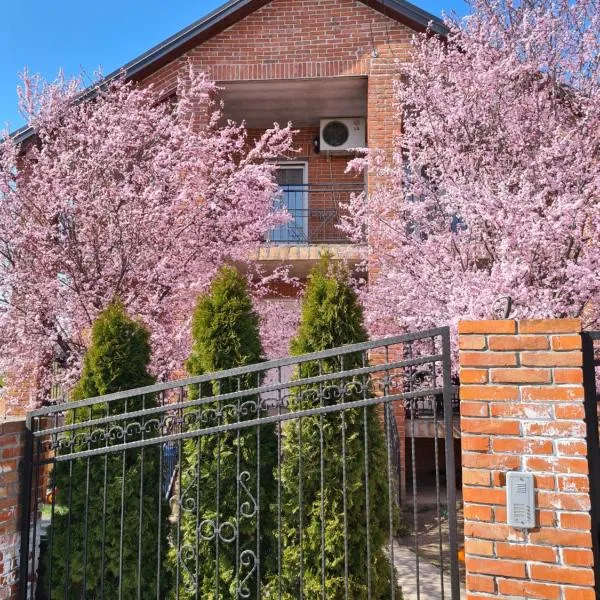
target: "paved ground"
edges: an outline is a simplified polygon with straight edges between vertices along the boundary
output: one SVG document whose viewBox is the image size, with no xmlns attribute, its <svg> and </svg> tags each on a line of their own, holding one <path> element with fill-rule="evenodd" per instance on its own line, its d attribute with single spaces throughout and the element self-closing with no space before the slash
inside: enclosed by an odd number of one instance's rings
<svg viewBox="0 0 600 600">
<path fill-rule="evenodd" d="M 421 558 L 419 562 L 419 595 L 417 591 L 416 566 L 416 555 L 411 549 L 394 541 L 394 562 L 398 576 L 398 582 L 401 586 L 404 600 L 450 600 L 450 579 L 448 573 L 444 574 L 444 593 L 442 596 L 442 585 L 439 568 Z M 464 583 L 461 581 L 461 598 L 466 598 Z"/>
<path fill-rule="evenodd" d="M 417 529 L 419 541 L 419 594 L 417 593 L 416 570 L 416 558 L 414 550 L 414 535 L 415 531 L 413 498 L 410 492 L 406 497 L 404 507 L 404 521 L 407 528 L 407 535 L 396 539 L 394 547 L 394 561 L 398 574 L 398 582 L 403 587 L 404 600 L 450 600 L 449 553 L 449 539 L 446 491 L 443 487 L 440 491 L 440 505 L 438 513 L 435 486 L 422 484 L 418 492 L 416 505 L 417 515 Z M 457 535 L 459 547 L 463 545 L 463 515 L 461 494 L 457 491 Z M 459 562 L 461 598 L 465 598 L 464 582 L 465 578 L 464 565 Z M 440 563 L 442 559 L 444 564 L 444 592 L 442 596 L 442 583 L 440 573 Z M 442 557 L 440 557 L 440 534 L 442 538 Z"/>
</svg>

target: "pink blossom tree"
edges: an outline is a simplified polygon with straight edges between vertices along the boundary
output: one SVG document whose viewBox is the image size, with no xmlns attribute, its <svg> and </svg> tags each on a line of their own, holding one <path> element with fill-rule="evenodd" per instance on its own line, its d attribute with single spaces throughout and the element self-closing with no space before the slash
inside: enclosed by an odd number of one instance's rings
<svg viewBox="0 0 600 600">
<path fill-rule="evenodd" d="M 600 327 L 600 6 L 597 0 L 472 0 L 472 14 L 464 20 L 448 20 L 449 33 L 446 41 L 429 35 L 416 36 L 411 59 L 401 66 L 394 96 L 401 128 L 392 157 L 373 152 L 353 166 L 368 168 L 377 181 L 371 194 L 352 201 L 347 226 L 358 238 L 367 225 L 371 244 L 368 259 L 373 275 L 364 295 L 370 328 L 379 334 L 456 322 L 461 318 L 487 318 L 509 314 L 520 318 L 578 316 L 589 327 Z"/>
<path fill-rule="evenodd" d="M 273 211 L 275 159 L 291 151 L 291 130 L 276 125 L 252 142 L 244 125 L 224 121 L 219 104 L 214 102 L 216 85 L 191 68 L 178 84 L 175 102 L 162 102 L 155 87 L 137 85 L 122 78 L 95 87 L 92 94 L 82 95 L 81 82 L 60 79 L 50 85 L 25 73 L 20 94 L 21 109 L 35 133 L 35 143 L 24 149 L 6 135 L 0 145 L 0 374 L 6 373 L 11 387 L 26 385 L 35 389 L 34 403 L 47 395 L 58 367 L 61 381 L 68 384 L 76 378 L 94 318 L 118 296 L 130 315 L 142 320 L 151 331 L 155 374 L 164 375 L 181 366 L 189 351 L 188 325 L 196 295 L 204 290 L 223 261 L 247 261 L 269 230 L 287 217 Z"/>
</svg>

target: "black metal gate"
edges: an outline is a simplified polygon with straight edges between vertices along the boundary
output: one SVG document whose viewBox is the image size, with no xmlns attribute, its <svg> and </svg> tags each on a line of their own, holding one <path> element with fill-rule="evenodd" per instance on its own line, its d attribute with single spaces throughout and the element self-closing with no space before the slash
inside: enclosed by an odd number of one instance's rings
<svg viewBox="0 0 600 600">
<path fill-rule="evenodd" d="M 596 588 L 596 596 L 600 598 L 600 476 L 600 444 L 598 411 L 600 399 L 596 383 L 597 378 L 600 374 L 600 331 L 587 331 L 582 333 L 582 341 L 584 372 L 584 386 L 585 394 L 584 398 L 587 435 L 589 476 L 591 504 L 592 536 L 592 545 L 594 556 L 594 564 Z"/>
<path fill-rule="evenodd" d="M 22 598 L 366 598 L 397 598 L 404 582 L 398 570 L 410 550 L 410 575 L 416 598 L 431 598 L 422 581 L 424 571 L 437 573 L 440 598 L 460 599 L 450 351 L 449 328 L 439 328 L 235 369 L 40 409 L 29 413 L 21 562 Z M 426 401 L 434 433 L 435 479 L 429 491 L 435 505 L 428 529 L 437 532 L 435 561 L 422 556 L 418 473 L 414 434 L 415 420 Z M 407 445 L 412 446 L 410 475 L 412 492 L 408 506 L 400 491 Z M 403 437 L 400 418 L 414 436 Z"/>
</svg>

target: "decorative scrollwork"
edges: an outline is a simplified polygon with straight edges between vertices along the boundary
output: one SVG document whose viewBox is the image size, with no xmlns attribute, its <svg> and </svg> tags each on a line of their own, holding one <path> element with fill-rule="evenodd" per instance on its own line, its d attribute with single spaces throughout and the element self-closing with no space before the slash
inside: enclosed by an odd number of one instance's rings
<svg viewBox="0 0 600 600">
<path fill-rule="evenodd" d="M 183 578 L 184 584 L 189 593 L 195 589 L 194 581 L 194 577 L 187 565 L 188 561 L 193 562 L 196 558 L 196 552 L 194 547 L 188 544 L 182 545 L 177 555 L 179 563 L 185 574 Z"/>
<path fill-rule="evenodd" d="M 413 391 L 422 389 L 432 387 L 432 374 L 430 369 L 416 369 L 406 374 L 404 380 L 406 391 Z"/>
<path fill-rule="evenodd" d="M 212 519 L 204 519 L 199 525 L 197 531 L 200 538 L 206 541 L 213 541 L 218 536 L 219 540 L 228 543 L 233 542 L 236 538 L 238 530 L 237 525 L 235 521 L 224 521 L 217 527 L 216 522 Z"/>
<path fill-rule="evenodd" d="M 196 503 L 196 499 L 192 495 L 188 495 L 188 492 L 192 491 L 198 483 L 194 476 L 193 478 L 189 478 L 190 482 L 186 488 L 181 492 L 180 497 L 179 504 L 182 510 L 186 512 L 191 512 L 195 513 L 197 508 Z"/>
<path fill-rule="evenodd" d="M 250 473 L 248 471 L 244 471 L 239 474 L 238 479 L 240 486 L 251 500 L 247 500 L 240 505 L 240 512 L 243 517 L 250 518 L 256 515 L 258 508 L 256 500 L 246 485 L 246 482 L 250 481 L 251 477 Z"/>
<path fill-rule="evenodd" d="M 248 582 L 256 570 L 257 566 L 257 561 L 256 554 L 251 550 L 247 549 L 240 553 L 240 565 L 244 568 L 249 568 L 248 572 L 244 578 L 240 580 L 238 587 L 238 594 L 243 598 L 248 598 L 250 595 L 250 590 L 248 584 Z"/>
<path fill-rule="evenodd" d="M 251 400 L 245 402 L 241 404 L 239 412 L 240 416 L 247 416 L 251 414 L 256 414 L 259 409 L 259 404 L 255 400 Z"/>
<path fill-rule="evenodd" d="M 63 453 L 75 454 L 82 449 L 124 444 L 141 439 L 156 438 L 158 444 L 163 436 L 181 433 L 196 433 L 201 436 L 203 430 L 222 425 L 259 418 L 274 409 L 285 413 L 339 404 L 343 405 L 348 400 L 366 399 L 390 393 L 394 390 L 402 389 L 410 391 L 423 390 L 433 386 L 431 369 L 429 365 L 413 369 L 406 369 L 401 372 L 383 369 L 370 375 L 346 377 L 341 372 L 338 379 L 296 386 L 292 382 L 286 383 L 287 387 L 280 390 L 271 390 L 263 395 L 253 390 L 248 390 L 248 396 L 237 397 L 227 402 L 206 398 L 199 404 L 184 410 L 171 408 L 167 404 L 162 413 L 155 412 L 148 416 L 127 421 L 127 414 L 117 415 L 92 429 L 89 423 L 77 432 L 75 424 L 70 425 L 71 429 L 60 434 L 53 434 L 51 438 L 44 441 L 45 448 Z M 192 504 L 189 500 L 184 509 L 193 510 Z"/>
</svg>

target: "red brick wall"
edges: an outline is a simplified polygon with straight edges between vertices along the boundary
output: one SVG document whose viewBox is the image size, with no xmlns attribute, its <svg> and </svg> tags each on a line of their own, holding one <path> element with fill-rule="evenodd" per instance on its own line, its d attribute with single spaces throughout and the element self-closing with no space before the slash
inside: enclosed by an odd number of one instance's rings
<svg viewBox="0 0 600 600">
<path fill-rule="evenodd" d="M 0 600 L 15 600 L 19 597 L 20 555 L 21 549 L 20 544 L 23 513 L 23 474 L 24 470 L 26 434 L 25 417 L 19 416 L 0 421 Z M 41 505 L 45 498 L 49 479 L 49 466 L 45 465 L 39 468 L 33 477 L 32 495 L 38 499 L 35 538 L 33 536 L 33 520 L 30 520 L 30 542 L 28 582 L 31 594 L 31 588 L 36 582 L 39 557 Z M 37 457 L 43 460 L 49 458 L 49 453 Z M 35 563 L 33 561 L 33 546 L 36 550 Z"/>
<path fill-rule="evenodd" d="M 308 166 L 308 184 L 361 184 L 363 180 L 354 174 L 345 173 L 350 155 L 329 155 L 325 152 L 317 153 L 314 148 L 313 141 L 319 134 L 319 127 L 303 127 L 298 129 L 294 139 L 294 146 L 297 152 L 291 154 L 286 158 L 292 161 L 306 162 Z M 263 131 L 250 129 L 249 138 L 257 138 Z"/>
<path fill-rule="evenodd" d="M 533 598 L 560 600 L 590 600 L 595 599 L 590 510 L 580 326 L 579 319 L 562 320 L 462 322 L 459 326 L 460 337 L 462 458 L 466 562 L 468 599 Z M 537 528 L 525 531 L 507 526 L 505 473 L 512 470 L 534 473 Z"/>
<path fill-rule="evenodd" d="M 145 81 L 165 90 L 174 89 L 178 74 L 186 69 L 189 59 L 199 69 L 207 71 L 215 81 L 229 81 L 312 78 L 358 75 L 368 76 L 367 143 L 369 147 L 391 151 L 394 133 L 399 131 L 393 120 L 392 90 L 396 60 L 408 60 L 411 39 L 414 33 L 410 28 L 368 7 L 357 0 L 274 0 L 241 21 L 198 46 L 150 76 Z"/>
<path fill-rule="evenodd" d="M 21 511 L 20 507 L 21 493 L 19 466 L 24 452 L 24 439 L 25 423 L 24 419 L 13 419 L 0 422 L 0 600 L 7 600 L 17 597 L 19 555 L 20 549 L 20 527 Z"/>
<path fill-rule="evenodd" d="M 397 61 L 408 61 L 413 30 L 356 0 L 274 0 L 224 31 L 194 48 L 145 79 L 165 91 L 175 89 L 178 74 L 185 71 L 190 60 L 198 69 L 206 71 L 214 80 L 222 82 L 252 80 L 297 79 L 348 76 L 367 76 L 367 146 L 391 153 L 394 135 L 400 130 L 392 99 L 392 93 Z M 317 176 L 326 175 L 329 165 L 316 159 Z M 340 171 L 345 159 L 338 158 L 331 165 Z M 371 176 L 368 180 L 368 187 L 372 189 L 377 180 Z M 377 240 L 369 239 L 370 245 L 377 247 Z M 371 268 L 370 277 L 377 275 Z"/>
<path fill-rule="evenodd" d="M 165 88 L 174 88 L 177 70 L 185 66 L 190 58 L 198 68 L 208 71 L 214 80 L 223 81 L 328 77 L 369 74 L 373 71 L 379 71 L 382 63 L 387 70 L 393 58 L 406 59 L 412 30 L 355 0 L 274 0 L 244 19 L 164 67 L 147 79 Z"/>
</svg>

